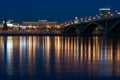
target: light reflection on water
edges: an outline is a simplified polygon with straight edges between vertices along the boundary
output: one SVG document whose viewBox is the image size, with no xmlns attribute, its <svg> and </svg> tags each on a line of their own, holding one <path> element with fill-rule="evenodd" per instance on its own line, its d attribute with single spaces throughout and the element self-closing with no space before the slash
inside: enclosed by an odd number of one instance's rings
<svg viewBox="0 0 120 80">
<path fill-rule="evenodd" d="M 105 37 L 72 37 L 54 36 L 0 36 L 0 75 L 3 76 L 4 74 L 4 77 L 17 75 L 18 76 L 25 76 L 23 75 L 32 76 L 41 75 L 41 77 L 43 77 L 42 75 L 47 76 L 51 76 L 53 75 L 59 78 L 63 76 L 61 75 L 57 76 L 62 73 L 66 74 L 68 73 L 78 75 L 81 77 L 80 75 L 87 76 L 110 77 L 114 76 L 119 77 L 120 77 L 120 51 L 120 40 L 119 38 L 113 39 L 111 38 L 109 39 Z"/>
</svg>

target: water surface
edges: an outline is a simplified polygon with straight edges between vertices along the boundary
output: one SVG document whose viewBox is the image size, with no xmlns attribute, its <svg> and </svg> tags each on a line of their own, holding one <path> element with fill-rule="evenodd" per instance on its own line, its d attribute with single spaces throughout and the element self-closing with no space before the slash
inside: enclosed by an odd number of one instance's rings
<svg viewBox="0 0 120 80">
<path fill-rule="evenodd" d="M 0 80 L 7 80 L 5 79 L 12 80 L 35 80 L 39 79 L 44 80 L 76 80 L 101 79 L 107 79 L 111 80 L 118 79 L 120 76 L 120 38 L 116 38 L 100 37 L 96 36 L 90 37 L 74 37 L 54 36 L 0 36 Z"/>
</svg>

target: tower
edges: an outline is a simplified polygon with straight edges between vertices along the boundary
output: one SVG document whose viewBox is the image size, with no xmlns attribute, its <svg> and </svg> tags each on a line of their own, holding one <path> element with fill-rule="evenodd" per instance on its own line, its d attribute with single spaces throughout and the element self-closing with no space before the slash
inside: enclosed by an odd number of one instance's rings
<svg viewBox="0 0 120 80">
<path fill-rule="evenodd" d="M 74 22 L 74 24 L 78 24 L 79 22 L 79 21 L 78 17 L 75 17 Z"/>
<path fill-rule="evenodd" d="M 7 21 L 6 16 L 3 20 L 3 30 L 8 30 Z"/>
<path fill-rule="evenodd" d="M 104 7 L 99 9 L 99 13 L 101 18 L 109 18 L 111 15 L 111 11 L 110 7 Z"/>
</svg>

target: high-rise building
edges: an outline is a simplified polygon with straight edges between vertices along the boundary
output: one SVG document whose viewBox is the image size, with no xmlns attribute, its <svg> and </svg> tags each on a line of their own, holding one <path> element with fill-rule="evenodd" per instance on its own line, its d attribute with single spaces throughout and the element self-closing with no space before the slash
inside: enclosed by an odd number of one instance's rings
<svg viewBox="0 0 120 80">
<path fill-rule="evenodd" d="M 111 15 L 111 11 L 110 7 L 104 7 L 99 9 L 100 17 L 103 18 L 109 18 Z"/>
</svg>

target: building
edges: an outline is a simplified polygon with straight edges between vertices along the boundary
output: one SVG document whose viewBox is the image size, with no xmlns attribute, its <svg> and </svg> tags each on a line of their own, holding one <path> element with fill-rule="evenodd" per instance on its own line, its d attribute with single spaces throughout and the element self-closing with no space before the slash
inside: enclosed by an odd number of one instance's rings
<svg viewBox="0 0 120 80">
<path fill-rule="evenodd" d="M 56 22 L 49 22 L 46 20 L 40 20 L 36 22 L 25 22 L 27 21 L 22 22 L 22 27 L 25 28 L 37 28 L 35 29 L 39 28 L 37 29 L 42 28 L 54 28 L 56 26 Z"/>
<path fill-rule="evenodd" d="M 104 7 L 99 9 L 100 18 L 109 18 L 111 15 L 111 11 L 110 7 Z"/>
<path fill-rule="evenodd" d="M 15 20 L 9 20 L 8 19 L 7 24 L 8 29 L 17 29 L 17 31 L 19 27 L 19 23 L 14 21 Z"/>
<path fill-rule="evenodd" d="M 75 17 L 74 22 L 74 24 L 78 24 L 79 22 L 79 21 L 78 17 Z"/>
</svg>

